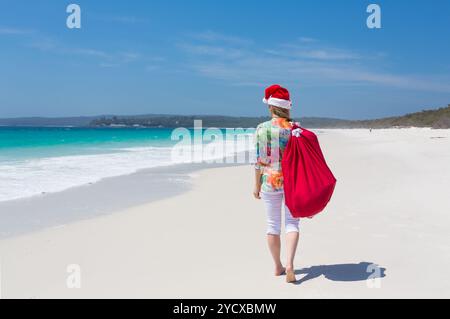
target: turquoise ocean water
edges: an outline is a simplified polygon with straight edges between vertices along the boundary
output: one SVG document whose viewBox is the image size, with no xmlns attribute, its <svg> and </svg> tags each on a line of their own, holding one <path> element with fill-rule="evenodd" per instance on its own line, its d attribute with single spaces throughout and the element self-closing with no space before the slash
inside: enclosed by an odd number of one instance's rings
<svg viewBox="0 0 450 319">
<path fill-rule="evenodd" d="M 175 144 L 177 142 L 171 140 L 172 129 L 140 129 L 122 128 L 118 129 L 112 128 L 91 128 L 47 127 L 43 128 L 35 127 L 0 127 L 0 160 L 34 158 L 41 157 L 71 155 L 92 154 L 107 152 L 115 152 L 120 149 L 125 147 L 148 146 L 163 147 Z"/>
<path fill-rule="evenodd" d="M 141 169 L 175 164 L 171 155 L 173 148 L 179 141 L 171 139 L 173 129 L 155 128 L 113 128 L 29 127 L 0 127 L 0 201 L 23 198 L 40 194 L 61 191 L 68 188 L 95 182 L 107 177 L 129 174 Z M 247 143 L 244 147 L 249 148 Z"/>
</svg>

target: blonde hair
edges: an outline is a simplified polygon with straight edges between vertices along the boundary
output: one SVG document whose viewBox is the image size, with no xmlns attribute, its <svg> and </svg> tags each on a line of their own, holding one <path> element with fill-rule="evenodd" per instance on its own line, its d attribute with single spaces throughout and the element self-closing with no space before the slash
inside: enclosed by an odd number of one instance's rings
<svg viewBox="0 0 450 319">
<path fill-rule="evenodd" d="M 290 116 L 290 110 L 285 108 L 278 107 L 271 105 L 271 110 L 272 114 L 273 114 L 281 118 L 287 119 L 289 121 L 293 121 Z"/>
</svg>

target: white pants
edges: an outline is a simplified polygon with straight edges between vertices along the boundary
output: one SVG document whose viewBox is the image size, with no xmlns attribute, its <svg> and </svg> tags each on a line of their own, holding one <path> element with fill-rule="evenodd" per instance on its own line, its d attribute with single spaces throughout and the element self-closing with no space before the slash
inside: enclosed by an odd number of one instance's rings
<svg viewBox="0 0 450 319">
<path fill-rule="evenodd" d="M 281 235 L 281 224 L 282 206 L 284 206 L 285 216 L 285 233 L 294 232 L 299 232 L 299 218 L 293 218 L 288 208 L 284 203 L 284 192 L 261 192 L 261 198 L 265 204 L 267 215 L 267 234 L 276 235 Z"/>
</svg>

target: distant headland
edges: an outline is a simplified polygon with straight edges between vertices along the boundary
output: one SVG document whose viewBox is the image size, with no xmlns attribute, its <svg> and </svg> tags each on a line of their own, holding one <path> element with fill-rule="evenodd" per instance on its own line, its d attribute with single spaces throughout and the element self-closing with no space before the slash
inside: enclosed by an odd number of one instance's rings
<svg viewBox="0 0 450 319">
<path fill-rule="evenodd" d="M 217 127 L 221 128 L 230 127 L 242 127 L 244 128 L 255 127 L 260 123 L 268 119 L 265 117 L 238 117 L 214 115 L 165 115 L 151 114 L 149 115 L 140 115 L 128 116 L 108 115 L 77 117 L 68 117 L 54 118 L 34 117 L 14 118 L 0 119 L 0 126 L 45 126 L 102 127 L 112 127 L 161 128 L 192 127 L 194 119 L 202 119 L 204 127 Z M 399 116 L 367 120 L 351 120 L 317 117 L 304 117 L 294 119 L 300 122 L 302 126 L 310 128 L 371 128 L 376 129 L 383 128 L 428 127 L 438 129 L 446 129 L 450 128 L 450 104 L 446 107 L 423 111 Z"/>
</svg>

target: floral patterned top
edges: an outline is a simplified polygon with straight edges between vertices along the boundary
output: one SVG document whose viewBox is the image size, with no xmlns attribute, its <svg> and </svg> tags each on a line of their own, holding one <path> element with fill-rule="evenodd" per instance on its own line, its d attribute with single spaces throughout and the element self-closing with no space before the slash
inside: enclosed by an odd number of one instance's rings
<svg viewBox="0 0 450 319">
<path fill-rule="evenodd" d="M 262 181 L 261 192 L 276 192 L 283 191 L 283 177 L 281 165 L 282 157 L 290 137 L 293 123 L 283 118 L 274 118 L 257 126 L 255 134 L 256 161 L 255 168 L 261 170 Z"/>
</svg>

